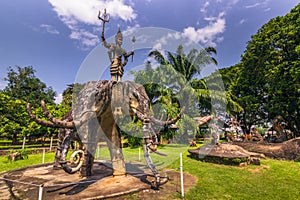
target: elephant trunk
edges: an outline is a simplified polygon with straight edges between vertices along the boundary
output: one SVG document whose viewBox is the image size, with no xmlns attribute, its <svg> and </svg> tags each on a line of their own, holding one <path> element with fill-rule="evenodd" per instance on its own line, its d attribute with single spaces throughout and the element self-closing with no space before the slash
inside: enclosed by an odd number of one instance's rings
<svg viewBox="0 0 300 200">
<path fill-rule="evenodd" d="M 66 173 L 73 174 L 78 171 L 81 167 L 83 163 L 83 158 L 84 152 L 81 150 L 75 151 L 70 157 L 70 165 L 68 165 L 66 158 L 71 142 L 71 138 L 73 138 L 75 133 L 73 131 L 69 130 L 67 130 L 68 132 L 63 141 L 60 148 L 61 148 L 61 155 L 60 160 L 59 162 L 62 167 Z"/>
</svg>

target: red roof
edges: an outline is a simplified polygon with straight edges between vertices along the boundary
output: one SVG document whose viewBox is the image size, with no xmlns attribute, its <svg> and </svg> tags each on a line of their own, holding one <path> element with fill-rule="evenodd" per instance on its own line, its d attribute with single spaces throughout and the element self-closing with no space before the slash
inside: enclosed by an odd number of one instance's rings
<svg viewBox="0 0 300 200">
<path fill-rule="evenodd" d="M 198 126 L 201 126 L 209 122 L 212 118 L 211 116 L 198 116 L 200 117 L 196 117 L 193 119 L 197 120 L 198 124 Z"/>
</svg>

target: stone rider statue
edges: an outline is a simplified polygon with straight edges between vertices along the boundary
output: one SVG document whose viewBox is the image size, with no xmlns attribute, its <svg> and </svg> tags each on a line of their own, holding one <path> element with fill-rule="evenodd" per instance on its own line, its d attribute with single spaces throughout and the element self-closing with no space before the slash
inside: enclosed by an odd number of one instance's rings
<svg viewBox="0 0 300 200">
<path fill-rule="evenodd" d="M 110 44 L 106 42 L 104 35 L 104 29 L 105 23 L 110 21 L 109 20 L 108 16 L 106 13 L 106 9 L 104 9 L 104 13 L 102 17 L 100 16 L 100 12 L 99 10 L 98 18 L 103 22 L 101 38 L 102 39 L 102 43 L 108 50 L 108 55 L 111 62 L 110 70 L 111 78 L 112 81 L 122 81 L 122 77 L 124 72 L 124 67 L 127 63 L 129 57 L 134 55 L 133 51 L 127 53 L 126 50 L 121 47 L 121 46 L 123 42 L 123 37 L 119 27 L 117 34 L 116 34 L 115 38 L 115 44 Z M 122 57 L 124 58 L 122 61 Z"/>
</svg>

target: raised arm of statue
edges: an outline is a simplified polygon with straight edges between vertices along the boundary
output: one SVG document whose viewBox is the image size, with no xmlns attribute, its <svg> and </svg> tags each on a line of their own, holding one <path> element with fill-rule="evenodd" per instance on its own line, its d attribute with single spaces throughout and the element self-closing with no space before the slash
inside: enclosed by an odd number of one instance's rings
<svg viewBox="0 0 300 200">
<path fill-rule="evenodd" d="M 134 51 L 133 51 L 126 53 L 126 52 L 123 54 L 124 60 L 122 63 L 123 68 L 126 64 L 127 64 L 128 60 L 129 57 L 134 55 Z"/>
<path fill-rule="evenodd" d="M 102 21 L 102 32 L 101 37 L 103 45 L 107 48 L 109 48 L 112 46 L 106 42 L 104 35 L 105 23 L 108 22 L 109 22 L 110 18 L 110 16 L 106 13 L 106 9 L 104 9 L 103 17 L 102 15 L 101 17 L 101 12 L 99 11 L 98 15 L 98 19 Z"/>
<path fill-rule="evenodd" d="M 104 34 L 101 36 L 103 46 L 107 48 L 108 49 L 110 49 L 112 45 L 112 44 L 107 43 L 105 39 Z"/>
</svg>

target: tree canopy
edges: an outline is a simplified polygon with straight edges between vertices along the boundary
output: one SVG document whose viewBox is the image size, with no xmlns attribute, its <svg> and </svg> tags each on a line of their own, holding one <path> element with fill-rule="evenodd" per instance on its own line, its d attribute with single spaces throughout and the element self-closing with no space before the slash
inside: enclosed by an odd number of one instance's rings
<svg viewBox="0 0 300 200">
<path fill-rule="evenodd" d="M 265 124 L 273 121 L 276 117 L 281 116 L 287 124 L 287 128 L 293 131 L 296 135 L 300 135 L 300 75 L 300 3 L 286 15 L 277 17 L 271 20 L 260 28 L 256 34 L 252 36 L 241 59 L 240 63 L 222 72 L 226 76 L 230 75 L 234 79 L 227 83 L 227 89 L 235 95 L 239 104 L 243 107 L 244 111 L 238 116 L 249 132 L 251 125 Z M 235 72 L 238 76 L 234 75 Z"/>
<path fill-rule="evenodd" d="M 27 136 L 31 137 L 33 136 L 38 137 L 50 135 L 57 132 L 56 130 L 44 127 L 41 126 L 30 120 L 30 118 L 26 111 L 25 107 L 28 102 L 35 107 L 33 110 L 38 116 L 42 117 L 42 110 L 40 106 L 40 100 L 44 100 L 48 102 L 48 107 L 51 112 L 56 116 L 61 116 L 66 112 L 59 105 L 55 105 L 54 102 L 55 93 L 51 87 L 46 87 L 46 84 L 40 81 L 40 79 L 35 76 L 35 70 L 31 67 L 21 67 L 17 66 L 16 68 L 9 67 L 7 76 L 5 79 L 8 83 L 4 90 L 0 92 L 0 136 L 7 138 L 12 139 L 14 143 L 16 142 L 18 137 Z"/>
<path fill-rule="evenodd" d="M 34 106 L 38 106 L 41 100 L 43 100 L 50 103 L 54 103 L 55 93 L 51 87 L 47 87 L 45 83 L 43 83 L 40 79 L 35 76 L 35 71 L 32 66 L 23 67 L 18 66 L 14 67 L 9 67 L 7 76 L 5 79 L 7 82 L 7 86 L 2 91 L 14 99 L 22 100 L 26 102 L 30 102 Z"/>
</svg>

